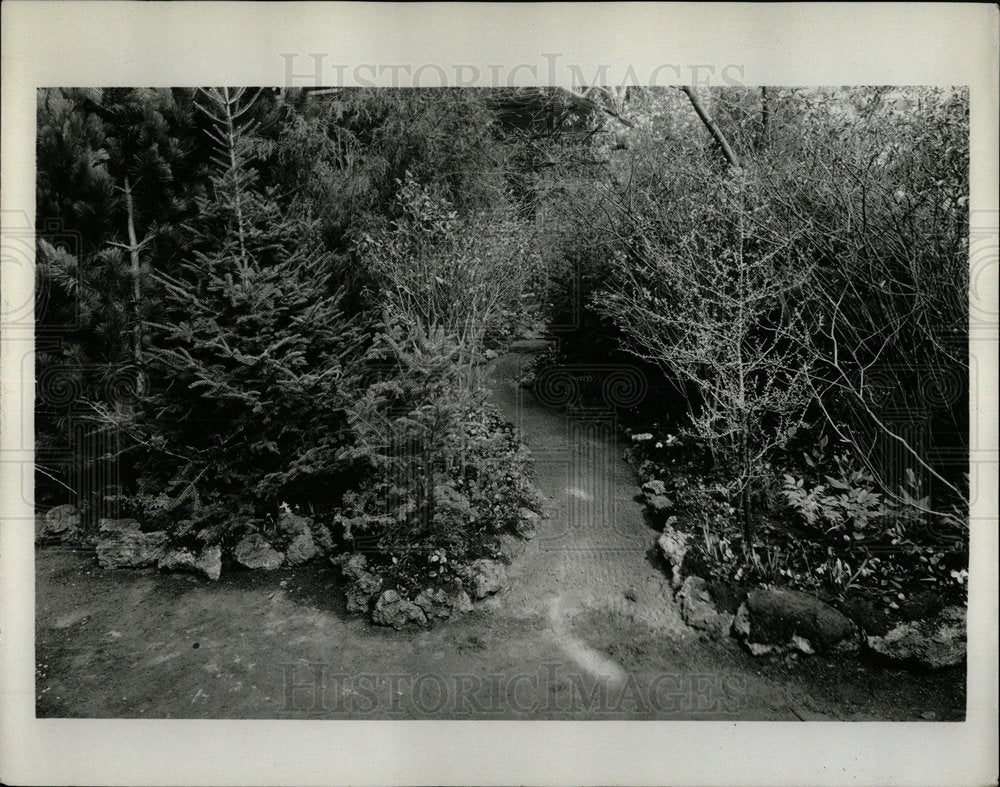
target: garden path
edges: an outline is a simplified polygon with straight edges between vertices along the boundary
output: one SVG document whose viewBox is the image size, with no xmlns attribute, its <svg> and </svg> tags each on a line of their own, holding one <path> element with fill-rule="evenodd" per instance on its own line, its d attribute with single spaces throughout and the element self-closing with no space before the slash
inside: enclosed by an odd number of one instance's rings
<svg viewBox="0 0 1000 787">
<path fill-rule="evenodd" d="M 173 718 L 428 718 L 797 720 L 802 719 L 916 719 L 930 710 L 940 719 L 959 719 L 964 711 L 964 680 L 953 674 L 921 675 L 875 667 L 852 659 L 755 660 L 730 640 L 718 641 L 685 626 L 650 549 L 657 536 L 644 519 L 633 474 L 622 458 L 614 426 L 601 418 L 578 419 L 544 405 L 518 383 L 539 343 L 521 342 L 491 366 L 491 399 L 522 432 L 535 462 L 535 483 L 545 498 L 547 516 L 510 571 L 510 587 L 461 618 L 423 630 L 392 631 L 346 613 L 341 595 L 330 590 L 331 570 L 323 565 L 269 572 L 230 572 L 212 584 L 182 575 L 144 571 L 105 573 L 94 567 L 92 554 L 49 548 L 36 552 L 36 667 L 38 716 Z"/>
</svg>

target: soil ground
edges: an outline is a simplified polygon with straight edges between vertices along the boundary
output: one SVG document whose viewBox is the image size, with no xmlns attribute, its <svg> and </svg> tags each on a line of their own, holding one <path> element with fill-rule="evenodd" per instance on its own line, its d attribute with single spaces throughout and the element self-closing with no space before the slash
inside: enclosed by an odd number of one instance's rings
<svg viewBox="0 0 1000 787">
<path fill-rule="evenodd" d="M 862 656 L 753 658 L 727 637 L 718 641 L 683 624 L 651 545 L 657 536 L 644 519 L 633 474 L 622 459 L 613 422 L 597 413 L 578 418 L 544 406 L 517 384 L 532 356 L 526 347 L 502 356 L 493 366 L 493 400 L 520 430 L 535 460 L 535 484 L 546 498 L 548 511 L 537 536 L 509 569 L 510 587 L 461 618 L 423 630 L 392 631 L 346 612 L 330 566 L 319 564 L 273 572 L 225 571 L 219 583 L 151 570 L 103 572 L 91 553 L 58 548 L 39 549 L 36 558 L 36 704 L 38 717 L 169 718 L 453 718 L 803 720 L 962 720 L 965 715 L 965 666 L 926 674 L 871 663 Z"/>
</svg>

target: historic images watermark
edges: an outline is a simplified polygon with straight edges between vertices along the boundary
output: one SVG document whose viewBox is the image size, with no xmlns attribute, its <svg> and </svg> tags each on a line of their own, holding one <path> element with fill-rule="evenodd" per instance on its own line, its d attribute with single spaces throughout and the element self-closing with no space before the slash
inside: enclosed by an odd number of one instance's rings
<svg viewBox="0 0 1000 787">
<path fill-rule="evenodd" d="M 329 53 L 318 52 L 302 53 L 278 53 L 284 64 L 284 85 L 288 87 L 314 87 L 334 85 L 365 87 L 505 87 L 570 84 L 575 87 L 621 85 L 662 86 L 680 83 L 693 86 L 738 86 L 746 84 L 746 66 L 736 63 L 714 64 L 680 64 L 666 62 L 647 67 L 605 64 L 589 65 L 567 62 L 562 53 L 540 53 L 539 61 L 508 64 L 370 63 L 336 63 Z"/>
<path fill-rule="evenodd" d="M 719 719 L 734 718 L 747 707 L 746 677 L 737 673 L 715 672 L 659 672 L 642 677 L 630 673 L 620 680 L 568 670 L 559 662 L 542 662 L 534 672 L 472 674 L 388 674 L 339 672 L 323 662 L 297 662 L 283 664 L 283 697 L 279 712 L 286 716 L 407 717 L 462 718 L 557 717 L 564 715 L 616 718 L 641 716 Z"/>
</svg>

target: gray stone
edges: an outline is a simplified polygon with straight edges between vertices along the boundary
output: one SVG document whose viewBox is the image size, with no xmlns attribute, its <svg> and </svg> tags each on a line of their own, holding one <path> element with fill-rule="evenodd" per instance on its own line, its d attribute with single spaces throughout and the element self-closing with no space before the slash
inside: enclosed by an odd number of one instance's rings
<svg viewBox="0 0 1000 787">
<path fill-rule="evenodd" d="M 451 589 L 441 588 L 431 588 L 425 589 L 414 599 L 414 603 L 421 609 L 428 618 L 434 618 L 447 619 L 454 614 L 467 612 L 472 609 L 472 602 L 467 592 L 459 586 Z"/>
<path fill-rule="evenodd" d="M 791 649 L 796 649 L 804 653 L 850 651 L 858 648 L 858 636 L 855 624 L 837 610 L 818 599 L 802 592 L 783 589 L 755 589 L 750 592 L 745 603 L 738 609 L 733 625 L 733 632 L 742 639 L 754 655 Z"/>
<path fill-rule="evenodd" d="M 358 576 L 348 583 L 345 593 L 348 612 L 367 612 L 375 595 L 381 590 L 383 582 L 381 577 L 366 571 L 361 571 Z"/>
<path fill-rule="evenodd" d="M 647 495 L 645 499 L 647 506 L 653 514 L 665 514 L 674 508 L 674 502 L 668 497 L 664 495 Z"/>
<path fill-rule="evenodd" d="M 312 519 L 287 511 L 282 510 L 279 515 L 278 524 L 281 529 L 289 535 L 294 536 L 311 533 L 312 525 Z"/>
<path fill-rule="evenodd" d="M 642 490 L 646 504 L 652 513 L 657 514 L 663 514 L 668 512 L 674 507 L 674 503 L 666 494 L 666 489 L 664 484 L 661 480 L 655 479 L 651 479 L 642 484 Z"/>
<path fill-rule="evenodd" d="M 506 570 L 502 564 L 496 561 L 487 559 L 478 559 L 470 565 L 468 575 L 472 596 L 477 599 L 482 599 L 501 590 L 506 585 L 507 579 Z"/>
<path fill-rule="evenodd" d="M 312 529 L 313 540 L 320 554 L 324 555 L 328 555 L 332 552 L 334 545 L 333 539 L 329 527 L 322 523 L 314 523 Z"/>
<path fill-rule="evenodd" d="M 536 537 L 538 524 L 540 520 L 539 514 L 527 508 L 522 508 L 519 512 L 519 516 L 515 528 L 517 535 L 524 540 L 530 540 Z"/>
<path fill-rule="evenodd" d="M 427 619 L 423 611 L 414 603 L 400 596 L 397 591 L 391 589 L 383 592 L 378 599 L 372 612 L 372 619 L 376 624 L 390 626 L 398 630 L 408 623 L 425 624 Z"/>
<path fill-rule="evenodd" d="M 103 534 L 112 534 L 130 531 L 137 531 L 141 529 L 140 523 L 137 520 L 130 518 L 124 519 L 100 519 L 98 523 L 99 532 Z"/>
<path fill-rule="evenodd" d="M 312 536 L 310 532 L 307 531 L 294 537 L 287 549 L 285 558 L 289 565 L 296 566 L 303 564 L 313 558 L 318 552 Z"/>
<path fill-rule="evenodd" d="M 499 558 L 508 565 L 512 563 L 525 551 L 526 545 L 523 540 L 510 534 L 504 533 L 499 536 L 497 543 L 497 549 L 499 553 Z"/>
<path fill-rule="evenodd" d="M 363 575 L 367 573 L 367 559 L 365 555 L 360 553 L 353 553 L 348 555 L 341 555 L 330 560 L 333 564 L 339 566 L 345 577 L 352 580 L 358 580 Z"/>
<path fill-rule="evenodd" d="M 165 571 L 178 572 L 189 572 L 194 573 L 197 558 L 194 553 L 185 548 L 173 548 L 165 551 L 158 561 L 158 568 Z"/>
<path fill-rule="evenodd" d="M 256 569 L 273 570 L 278 568 L 283 564 L 284 554 L 273 549 L 267 541 L 259 534 L 254 533 L 243 538 L 237 545 L 234 551 L 234 557 L 238 563 L 249 569 Z"/>
<path fill-rule="evenodd" d="M 646 495 L 666 495 L 666 488 L 664 482 L 658 479 L 651 479 L 642 484 L 642 492 Z"/>
<path fill-rule="evenodd" d="M 45 514 L 44 523 L 44 536 L 59 536 L 68 535 L 79 529 L 80 521 L 80 516 L 75 506 L 68 504 L 52 508 Z"/>
<path fill-rule="evenodd" d="M 220 546 L 216 545 L 204 548 L 199 555 L 195 563 L 195 571 L 211 581 L 216 581 L 221 577 L 222 560 L 222 550 Z"/>
<path fill-rule="evenodd" d="M 163 555 L 167 542 L 167 534 L 162 531 L 144 533 L 139 530 L 137 522 L 134 527 L 105 533 L 97 542 L 96 548 L 99 565 L 104 569 L 137 568 L 155 565 Z M 118 520 L 133 522 L 135 520 Z"/>
<path fill-rule="evenodd" d="M 703 578 L 696 576 L 689 576 L 684 581 L 676 596 L 680 609 L 681 615 L 685 622 L 694 628 L 715 633 L 725 632 L 732 625 L 733 615 L 718 610 L 713 601 L 706 582 Z"/>
<path fill-rule="evenodd" d="M 895 661 L 915 663 L 931 669 L 938 669 L 958 664 L 966 657 L 967 645 L 966 611 L 960 607 L 948 607 L 935 617 L 927 620 L 902 623 L 883 636 L 872 636 L 867 639 L 868 647 L 882 656 Z"/>
<path fill-rule="evenodd" d="M 216 545 L 204 549 L 200 554 L 196 555 L 190 550 L 185 548 L 175 548 L 166 550 L 157 563 L 161 570 L 196 574 L 213 581 L 218 580 L 221 574 L 221 547 Z"/>
<path fill-rule="evenodd" d="M 658 541 L 659 547 L 671 571 L 671 585 L 676 590 L 681 586 L 683 578 L 682 569 L 683 562 L 688 550 L 691 537 L 687 534 L 673 529 L 672 525 L 669 519 Z"/>
</svg>

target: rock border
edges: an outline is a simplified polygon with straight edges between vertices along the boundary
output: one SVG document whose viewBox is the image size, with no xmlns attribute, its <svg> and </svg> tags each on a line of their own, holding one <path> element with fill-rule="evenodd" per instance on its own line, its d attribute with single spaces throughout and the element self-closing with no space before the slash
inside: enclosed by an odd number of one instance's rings
<svg viewBox="0 0 1000 787">
<path fill-rule="evenodd" d="M 507 590 L 511 586 L 506 567 L 511 564 L 523 553 L 526 542 L 535 538 L 544 515 L 524 506 L 511 532 L 504 532 L 497 537 L 494 557 L 476 559 L 467 565 L 454 567 L 455 576 L 450 583 L 430 585 L 421 589 L 412 599 L 403 597 L 396 588 L 387 588 L 383 577 L 371 569 L 367 557 L 361 553 L 347 553 L 330 557 L 331 562 L 348 579 L 344 589 L 347 612 L 367 614 L 374 624 L 400 630 L 406 627 L 428 627 L 437 622 L 449 620 L 474 610 L 476 604 Z"/>
<path fill-rule="evenodd" d="M 713 596 L 711 580 L 685 570 L 688 553 L 694 537 L 675 528 L 677 516 L 669 516 L 655 545 L 666 564 L 672 593 L 682 618 L 688 626 L 714 636 L 735 638 L 753 656 L 778 655 L 796 651 L 803 654 L 862 654 L 903 666 L 935 670 L 963 663 L 967 654 L 967 609 L 957 606 L 948 607 L 927 619 L 900 622 L 880 635 L 867 635 L 856 622 L 836 608 L 811 594 L 786 588 L 755 587 L 749 590 L 734 614 L 723 608 Z M 652 514 L 663 513 L 664 485 L 647 481 L 641 489 Z"/>
</svg>

